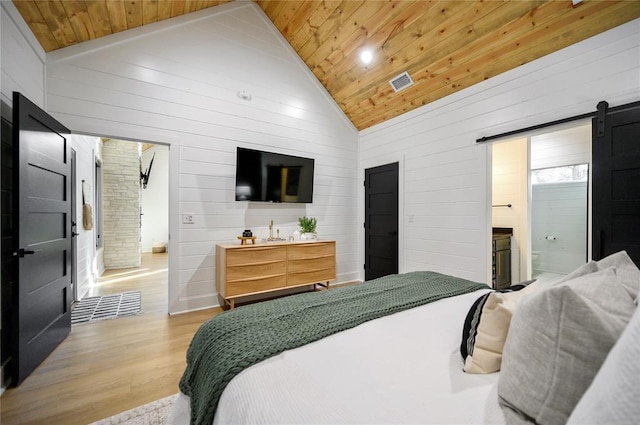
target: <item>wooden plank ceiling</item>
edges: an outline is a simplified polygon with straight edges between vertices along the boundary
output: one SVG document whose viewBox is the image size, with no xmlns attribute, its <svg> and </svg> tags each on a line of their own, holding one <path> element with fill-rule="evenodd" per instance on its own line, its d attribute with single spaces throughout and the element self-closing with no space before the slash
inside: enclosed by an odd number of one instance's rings
<svg viewBox="0 0 640 425">
<path fill-rule="evenodd" d="M 394 117 L 636 18 L 640 17 L 640 0 L 586 0 L 575 5 L 571 0 L 536 1 L 530 0 L 505 1 L 445 0 L 347 0 L 343 1 L 287 0 L 254 0 L 262 9 L 328 91 L 356 127 L 361 130 Z M 125 0 L 12 0 L 46 52 L 110 34 L 225 3 L 229 0 Z M 388 81 L 406 71 L 415 84 L 398 92 L 394 91 Z M 372 52 L 372 60 L 367 66 L 360 61 L 360 53 L 366 49 Z"/>
</svg>

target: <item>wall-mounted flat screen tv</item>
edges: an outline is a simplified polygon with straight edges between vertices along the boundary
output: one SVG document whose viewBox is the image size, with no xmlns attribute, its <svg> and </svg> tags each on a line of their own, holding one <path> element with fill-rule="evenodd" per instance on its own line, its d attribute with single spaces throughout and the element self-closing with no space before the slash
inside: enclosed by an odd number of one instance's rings
<svg viewBox="0 0 640 425">
<path fill-rule="evenodd" d="M 238 147 L 237 151 L 235 197 L 237 201 L 251 201 L 297 203 L 312 203 L 313 195 L 314 159 L 274 153 Z"/>
</svg>

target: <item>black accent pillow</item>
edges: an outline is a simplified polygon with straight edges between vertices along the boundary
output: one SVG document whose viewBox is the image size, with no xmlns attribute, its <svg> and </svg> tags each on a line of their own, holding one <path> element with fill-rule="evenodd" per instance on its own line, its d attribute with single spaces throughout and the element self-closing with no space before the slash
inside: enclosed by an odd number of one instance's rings
<svg viewBox="0 0 640 425">
<path fill-rule="evenodd" d="M 499 293 L 505 293 L 518 291 L 523 289 L 527 286 L 535 281 L 535 279 L 531 280 L 525 281 L 507 288 L 490 292 L 483 295 L 474 302 L 467 315 L 464 321 L 460 351 L 463 361 L 466 360 L 467 356 L 473 354 L 473 348 L 475 344 L 475 339 L 481 319 L 484 306 L 490 294 L 498 292 Z"/>
</svg>

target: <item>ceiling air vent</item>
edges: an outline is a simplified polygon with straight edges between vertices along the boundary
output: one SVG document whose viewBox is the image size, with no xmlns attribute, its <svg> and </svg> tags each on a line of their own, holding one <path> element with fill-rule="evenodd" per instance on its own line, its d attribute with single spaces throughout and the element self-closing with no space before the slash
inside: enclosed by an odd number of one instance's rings
<svg viewBox="0 0 640 425">
<path fill-rule="evenodd" d="M 391 85 L 395 92 L 398 92 L 414 84 L 414 83 L 409 74 L 405 71 L 389 81 L 390 86 Z"/>
</svg>

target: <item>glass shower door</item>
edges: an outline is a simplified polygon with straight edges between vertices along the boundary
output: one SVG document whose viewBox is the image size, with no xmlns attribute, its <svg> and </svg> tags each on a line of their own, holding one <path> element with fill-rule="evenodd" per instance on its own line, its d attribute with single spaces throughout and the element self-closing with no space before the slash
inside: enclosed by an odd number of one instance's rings
<svg viewBox="0 0 640 425">
<path fill-rule="evenodd" d="M 588 163 L 579 165 L 565 166 L 536 170 L 532 170 L 531 238 L 532 250 L 532 278 L 544 280 L 556 280 L 585 263 L 587 259 L 588 193 Z"/>
</svg>

